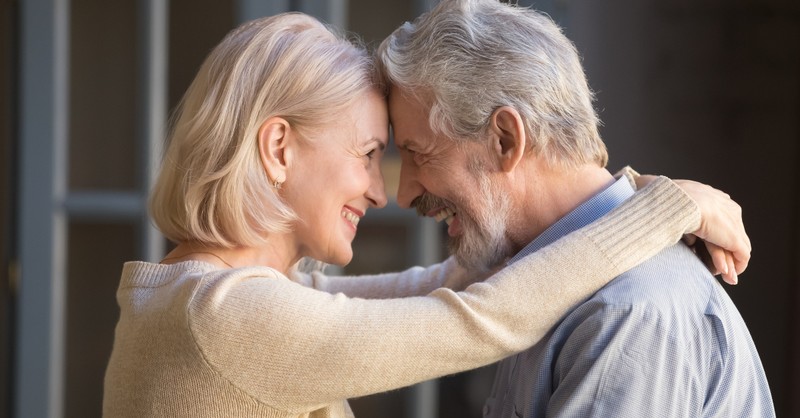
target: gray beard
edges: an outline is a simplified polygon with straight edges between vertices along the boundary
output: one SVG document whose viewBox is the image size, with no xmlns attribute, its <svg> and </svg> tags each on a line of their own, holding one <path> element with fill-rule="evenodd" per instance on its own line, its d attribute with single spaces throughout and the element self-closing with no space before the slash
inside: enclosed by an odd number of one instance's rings
<svg viewBox="0 0 800 418">
<path fill-rule="evenodd" d="M 450 238 L 448 245 L 450 252 L 463 267 L 479 273 L 486 273 L 492 270 L 510 256 L 511 246 L 505 236 L 508 217 L 510 211 L 508 201 L 503 198 L 503 193 L 493 187 L 489 178 L 480 168 L 476 167 L 473 171 L 479 180 L 479 192 L 484 203 L 482 212 L 475 214 L 477 219 L 472 219 L 458 214 L 463 231 L 461 236 Z"/>
</svg>

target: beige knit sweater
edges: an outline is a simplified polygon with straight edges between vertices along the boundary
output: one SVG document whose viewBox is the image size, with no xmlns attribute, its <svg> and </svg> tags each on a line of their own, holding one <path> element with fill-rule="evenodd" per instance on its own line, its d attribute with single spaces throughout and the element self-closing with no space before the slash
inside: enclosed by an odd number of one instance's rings
<svg viewBox="0 0 800 418">
<path fill-rule="evenodd" d="M 486 280 L 469 285 L 468 276 L 450 261 L 425 269 L 417 268 L 401 273 L 355 278 L 327 278 L 319 274 L 291 279 L 266 266 L 220 270 L 204 262 L 191 261 L 170 265 L 130 262 L 125 264 L 117 297 L 121 310 L 111 358 L 106 372 L 103 412 L 105 417 L 352 417 L 346 399 L 406 386 L 421 381 L 489 364 L 534 345 L 571 307 L 615 277 L 677 241 L 684 232 L 696 229 L 701 218 L 694 202 L 669 180 L 661 177 L 606 217 L 519 261 Z"/>
</svg>

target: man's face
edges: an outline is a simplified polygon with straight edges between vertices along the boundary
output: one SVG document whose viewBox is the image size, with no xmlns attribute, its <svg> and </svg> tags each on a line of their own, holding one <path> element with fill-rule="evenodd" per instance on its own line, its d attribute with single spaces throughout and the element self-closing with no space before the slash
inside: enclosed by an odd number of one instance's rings
<svg viewBox="0 0 800 418">
<path fill-rule="evenodd" d="M 392 88 L 389 100 L 389 110 L 395 141 L 401 156 L 401 172 L 397 199 L 400 206 L 406 208 L 416 208 L 420 215 L 433 217 L 438 221 L 444 220 L 448 225 L 449 245 L 451 252 L 464 267 L 486 271 L 510 256 L 511 247 L 506 236 L 506 225 L 509 205 L 501 190 L 493 185 L 490 172 L 486 169 L 490 148 L 481 142 L 473 141 L 463 141 L 458 144 L 451 138 L 435 134 L 429 126 L 428 109 L 413 98 L 407 97 L 396 88 Z"/>
</svg>

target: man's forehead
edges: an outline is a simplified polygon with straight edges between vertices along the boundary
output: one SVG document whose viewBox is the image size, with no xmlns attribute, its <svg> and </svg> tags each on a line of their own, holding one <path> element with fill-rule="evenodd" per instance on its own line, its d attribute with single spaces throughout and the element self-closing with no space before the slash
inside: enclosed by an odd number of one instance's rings
<svg viewBox="0 0 800 418">
<path fill-rule="evenodd" d="M 395 146 L 399 149 L 403 149 L 410 146 L 415 146 L 415 140 L 407 135 L 398 135 L 398 131 L 396 128 L 394 122 L 391 125 L 392 134 L 391 136 Z"/>
<path fill-rule="evenodd" d="M 430 108 L 428 101 L 414 92 L 393 86 L 388 93 L 388 98 L 387 102 L 390 114 L 402 112 L 404 113 L 423 114 L 427 116 L 429 112 Z"/>
<path fill-rule="evenodd" d="M 425 134 L 425 127 L 422 123 L 427 124 L 427 114 L 417 101 L 400 91 L 396 87 L 392 87 L 388 100 L 389 112 L 389 120 L 396 146 L 401 147 L 408 146 L 419 141 L 419 137 Z"/>
</svg>

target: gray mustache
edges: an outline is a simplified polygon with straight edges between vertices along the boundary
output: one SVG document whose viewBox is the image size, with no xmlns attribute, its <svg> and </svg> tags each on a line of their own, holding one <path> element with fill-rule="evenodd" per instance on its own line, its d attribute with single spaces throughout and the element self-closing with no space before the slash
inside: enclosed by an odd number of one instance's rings
<svg viewBox="0 0 800 418">
<path fill-rule="evenodd" d="M 426 193 L 418 197 L 413 200 L 411 205 L 415 208 L 419 216 L 426 216 L 428 212 L 436 208 L 444 206 L 448 206 L 446 201 L 443 199 L 435 196 L 428 193 Z"/>
</svg>

